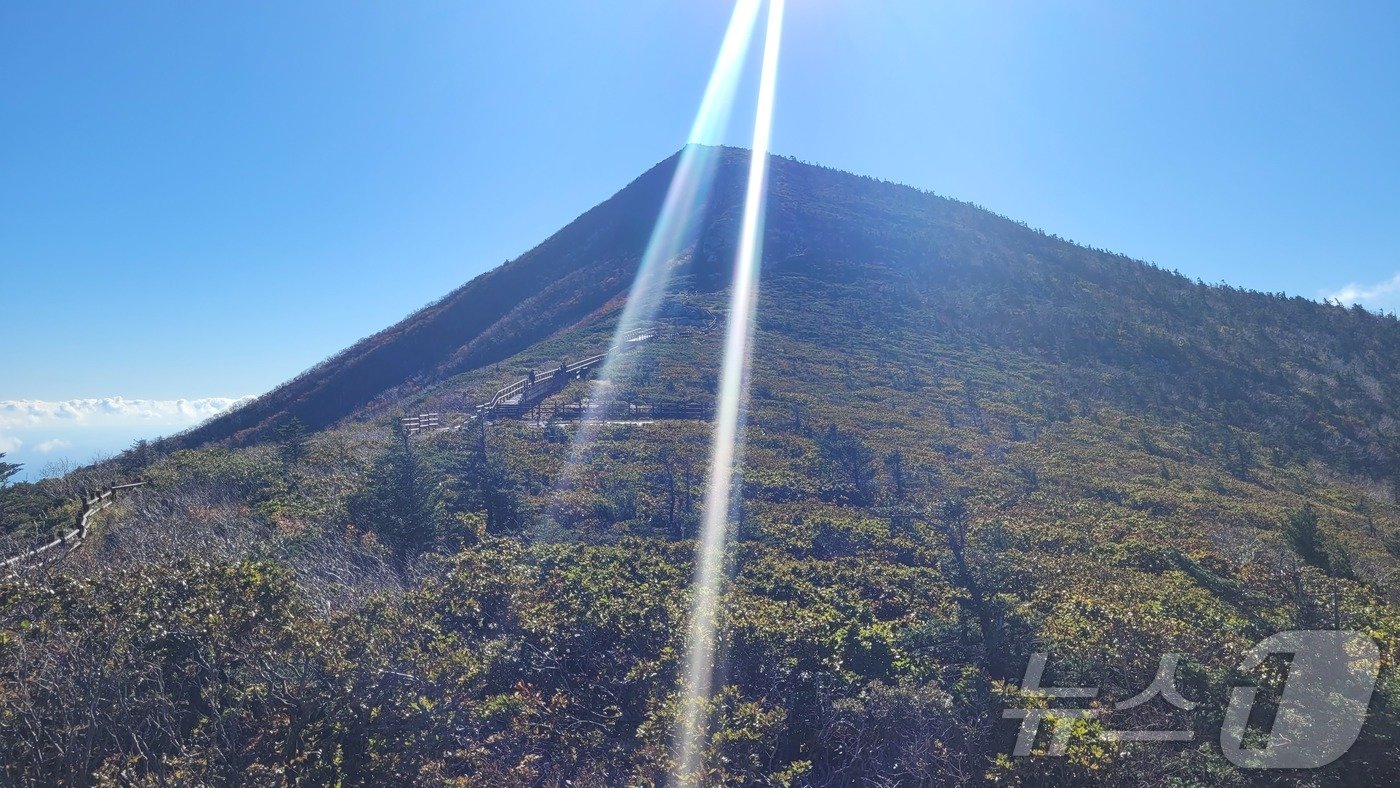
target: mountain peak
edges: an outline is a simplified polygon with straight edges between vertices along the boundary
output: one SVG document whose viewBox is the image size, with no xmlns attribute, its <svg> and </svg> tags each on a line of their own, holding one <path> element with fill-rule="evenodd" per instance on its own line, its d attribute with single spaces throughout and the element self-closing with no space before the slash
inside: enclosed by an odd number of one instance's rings
<svg viewBox="0 0 1400 788">
<path fill-rule="evenodd" d="M 1380 376 L 1395 376 L 1400 337 L 1395 321 L 1310 302 L 1199 284 L 1123 256 L 1078 246 L 966 203 L 908 187 L 774 156 L 770 167 L 760 325 L 773 325 L 787 298 L 818 297 L 837 314 L 883 314 L 890 332 L 923 332 L 980 346 L 1011 349 L 1057 364 L 1094 365 L 1120 386 L 1179 387 L 1183 378 L 1199 380 L 1200 391 L 1168 397 L 1217 395 L 1228 380 L 1233 398 L 1246 396 L 1263 381 L 1281 383 L 1279 368 L 1261 368 L 1260 359 L 1271 358 L 1282 368 L 1316 367 L 1323 359 L 1368 357 Z M 176 444 L 190 447 L 212 441 L 247 442 L 294 416 L 315 429 L 441 384 L 457 375 L 497 364 L 561 332 L 611 322 L 624 302 L 684 148 L 653 167 L 528 252 L 478 277 L 402 321 L 366 339 L 256 400 L 180 436 Z M 674 262 L 673 294 L 718 292 L 728 285 L 749 153 L 743 148 L 692 146 L 714 164 L 713 185 L 697 212 L 695 241 Z M 1368 344 L 1358 350 L 1332 331 L 1343 324 L 1368 333 Z M 837 346 L 847 339 L 834 319 L 826 327 L 838 331 L 822 340 Z"/>
</svg>

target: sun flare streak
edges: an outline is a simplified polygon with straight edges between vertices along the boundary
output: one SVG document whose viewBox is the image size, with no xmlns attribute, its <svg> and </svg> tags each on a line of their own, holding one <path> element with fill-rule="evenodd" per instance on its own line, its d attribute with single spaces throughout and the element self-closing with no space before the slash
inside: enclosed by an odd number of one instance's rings
<svg viewBox="0 0 1400 788">
<path fill-rule="evenodd" d="M 716 666 L 718 605 L 722 589 L 733 497 L 743 449 L 743 407 L 746 396 L 761 264 L 768 161 L 784 0 L 770 0 L 746 193 L 727 324 L 707 488 L 703 508 L 702 530 L 698 544 L 683 676 L 683 697 L 674 743 L 677 762 L 673 779 L 679 785 L 694 785 L 700 782 L 709 725 L 709 703 Z"/>
<path fill-rule="evenodd" d="M 736 91 L 757 22 L 762 0 L 738 0 L 733 12 L 685 146 L 678 157 L 676 168 L 610 343 L 608 354 L 594 383 L 589 387 L 588 412 L 580 421 L 557 487 L 568 487 L 581 465 L 584 452 L 596 438 L 599 422 L 594 411 L 607 398 L 605 386 L 627 376 L 631 369 L 628 339 L 652 328 L 671 279 L 674 262 L 694 240 L 708 198 L 721 151 L 708 145 L 717 144 L 729 121 Z"/>
</svg>

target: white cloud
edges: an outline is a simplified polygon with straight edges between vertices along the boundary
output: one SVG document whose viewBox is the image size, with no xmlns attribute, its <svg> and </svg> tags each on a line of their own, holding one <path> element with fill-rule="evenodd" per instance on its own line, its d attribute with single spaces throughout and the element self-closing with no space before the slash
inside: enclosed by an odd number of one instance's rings
<svg viewBox="0 0 1400 788">
<path fill-rule="evenodd" d="M 1347 306 L 1358 303 L 1374 310 L 1393 309 L 1400 308 L 1400 272 L 1389 279 L 1370 285 L 1351 283 L 1336 291 L 1325 295 L 1326 300 L 1338 301 Z"/>
<path fill-rule="evenodd" d="M 253 397 L 217 397 L 165 400 L 129 399 L 118 397 L 75 399 L 64 401 L 25 400 L 0 400 L 0 428 L 34 427 L 44 425 L 67 427 L 116 427 L 132 425 L 171 426 L 190 426 L 247 401 Z"/>
<path fill-rule="evenodd" d="M 72 445 L 70 441 L 55 438 L 41 442 L 34 447 L 34 451 L 41 453 L 48 453 L 63 448 L 67 447 Z"/>
<path fill-rule="evenodd" d="M 23 444 L 23 441 L 17 437 L 0 435 L 0 453 L 12 453 L 18 451 Z"/>
</svg>

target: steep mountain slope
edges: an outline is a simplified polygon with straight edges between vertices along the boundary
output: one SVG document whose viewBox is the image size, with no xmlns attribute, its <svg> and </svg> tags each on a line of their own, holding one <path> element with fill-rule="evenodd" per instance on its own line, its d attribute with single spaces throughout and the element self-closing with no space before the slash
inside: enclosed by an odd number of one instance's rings
<svg viewBox="0 0 1400 788">
<path fill-rule="evenodd" d="M 775 158 L 740 490 L 704 785 L 1237 785 L 1394 783 L 1400 726 L 1400 432 L 1400 326 L 1394 319 L 1293 298 L 1212 286 L 1037 232 L 973 206 L 887 183 Z M 502 419 L 410 438 L 395 434 L 399 415 L 436 410 L 451 424 L 508 382 L 606 348 L 674 161 L 664 163 L 533 251 L 241 410 L 126 464 L 151 482 L 101 533 L 50 573 L 0 590 L 0 767 L 9 782 L 138 781 L 534 785 L 656 784 L 665 781 L 710 433 L 708 421 L 631 419 L 599 425 Z M 1232 686 L 1261 683 L 1261 711 L 1276 701 L 1282 669 L 1250 674 L 1237 668 L 1248 646 L 1284 629 L 1357 629 L 1375 640 L 1386 662 L 1364 733 L 1346 757 L 1318 772 L 1253 772 L 1234 767 L 1216 744 Z M 591 396 L 649 404 L 713 400 L 747 154 L 725 149 L 696 243 L 680 256 L 654 334 L 610 380 L 577 380 L 546 401 L 556 406 Z M 1066 757 L 1010 758 L 1018 728 L 1002 712 L 1047 702 L 1014 690 L 1033 653 L 1050 653 L 1047 685 L 1099 687 L 1095 718 L 1073 728 Z M 1164 654 L 1181 654 L 1175 687 L 1197 707 L 1112 707 L 1150 684 Z M 1188 743 L 1106 743 L 1102 730 L 1193 730 Z M 310 436 L 277 427 L 294 415 L 320 429 Z"/>
<path fill-rule="evenodd" d="M 1400 401 L 1400 327 L 1394 320 L 1287 297 L 1203 285 L 1123 257 L 1074 245 L 969 205 L 903 187 L 782 159 L 774 159 L 766 245 L 765 288 L 771 282 L 805 282 L 823 291 L 850 328 L 885 319 L 885 336 L 918 334 L 1025 352 L 1054 363 L 1094 369 L 1094 376 L 1066 375 L 1064 385 L 1093 386 L 1189 417 L 1203 408 L 1224 409 L 1284 451 L 1311 446 L 1347 469 L 1383 477 L 1395 473 L 1400 444 L 1393 403 Z M 370 337 L 249 405 L 193 430 L 178 441 L 182 446 L 249 437 L 292 415 L 319 429 L 382 397 L 389 400 L 450 376 L 499 361 L 591 316 L 627 291 L 677 159 L 673 156 L 524 256 L 475 280 L 397 325 Z M 700 237 L 681 271 L 682 288 L 708 293 L 726 286 L 747 154 L 726 149 Z M 841 329 L 815 339 L 818 344 L 842 343 L 853 335 Z M 879 331 L 862 351 L 879 352 Z M 769 320 L 775 294 L 766 297 L 764 320 Z"/>
<path fill-rule="evenodd" d="M 231 439 L 240 443 L 292 415 L 314 428 L 326 426 L 395 387 L 415 379 L 432 378 L 498 361 L 589 314 L 627 289 L 676 163 L 674 156 L 638 178 L 623 191 L 588 212 L 527 254 L 479 277 L 399 323 L 365 339 L 246 406 L 203 424 L 178 438 L 177 445 L 188 446 Z"/>
</svg>

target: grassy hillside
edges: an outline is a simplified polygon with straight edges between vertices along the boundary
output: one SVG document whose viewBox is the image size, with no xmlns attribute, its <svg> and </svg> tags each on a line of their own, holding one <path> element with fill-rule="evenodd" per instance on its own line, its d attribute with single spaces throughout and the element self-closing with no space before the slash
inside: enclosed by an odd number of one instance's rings
<svg viewBox="0 0 1400 788">
<path fill-rule="evenodd" d="M 1382 784 L 1394 780 L 1400 694 L 1393 668 L 1400 628 L 1400 326 L 1392 317 L 1198 283 L 1115 255 L 1072 245 L 961 202 L 796 162 L 774 160 L 743 476 L 707 785 L 1103 784 L 1126 785 Z M 0 747 L 7 781 L 202 781 L 558 785 L 654 784 L 665 777 L 709 435 L 706 422 L 604 425 L 591 445 L 574 447 L 578 425 L 508 422 L 405 441 L 392 432 L 398 415 L 433 410 L 461 416 L 507 381 L 604 349 L 668 172 L 664 164 L 533 252 L 262 400 L 131 467 L 153 483 L 60 568 L 0 589 Z M 1245 648 L 1275 631 L 1356 628 L 1374 637 L 1387 663 L 1362 738 L 1345 758 L 1319 772 L 1246 772 L 1227 763 L 1216 744 L 1229 687 L 1261 680 L 1237 669 Z M 728 150 L 700 240 L 682 261 L 655 338 L 637 350 L 632 374 L 609 381 L 613 395 L 649 403 L 713 398 L 744 154 Z M 1000 712 L 1029 704 L 1014 691 L 1033 652 L 1051 653 L 1050 684 L 1098 686 L 1103 708 L 1148 686 L 1164 653 L 1181 653 L 1176 685 L 1196 709 L 1149 705 L 1105 717 L 1118 729 L 1194 729 L 1189 744 L 1104 744 L 1098 721 L 1075 729 L 1066 758 L 1008 758 L 1017 723 Z M 481 294 L 508 275 L 515 300 Z M 295 415 L 319 430 L 269 429 Z M 576 382 L 555 401 L 585 396 L 589 384 Z"/>
</svg>

